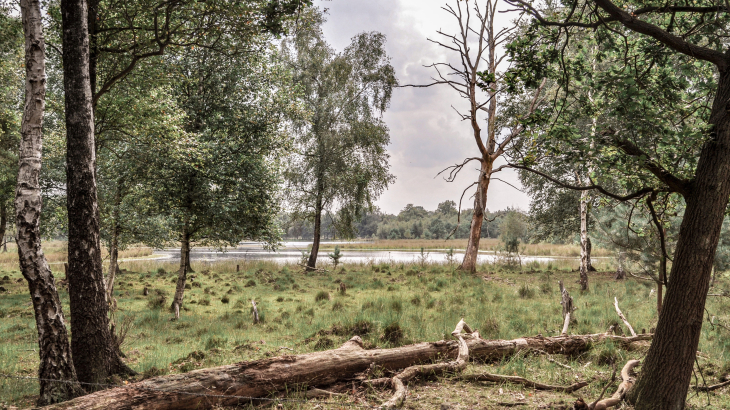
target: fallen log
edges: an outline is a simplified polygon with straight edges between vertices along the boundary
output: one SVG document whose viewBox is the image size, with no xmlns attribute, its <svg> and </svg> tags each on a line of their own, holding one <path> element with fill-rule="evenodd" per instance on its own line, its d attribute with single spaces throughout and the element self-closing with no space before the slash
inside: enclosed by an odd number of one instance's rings
<svg viewBox="0 0 730 410">
<path fill-rule="evenodd" d="M 592 403 L 586 404 L 582 399 L 578 399 L 574 404 L 573 409 L 578 410 L 605 410 L 610 407 L 614 407 L 620 404 L 626 394 L 634 385 L 635 381 L 633 369 L 641 364 L 639 360 L 629 360 L 625 365 L 621 371 L 621 375 L 622 381 L 617 390 L 610 398 L 602 399 L 602 397 L 608 385 L 604 389 L 599 399 Z M 615 369 L 612 378 L 610 385 L 615 378 Z"/>
<path fill-rule="evenodd" d="M 374 366 L 392 371 L 396 371 L 429 361 L 458 358 L 459 341 L 443 341 L 421 343 L 389 349 L 364 350 L 360 337 L 356 336 L 337 349 L 298 355 L 289 355 L 198 370 L 185 373 L 162 376 L 123 386 L 100 391 L 61 404 L 44 407 L 48 409 L 160 410 L 171 409 L 196 409 L 209 408 L 219 405 L 236 405 L 267 397 L 274 393 L 285 390 L 304 390 L 309 387 L 326 386 L 345 379 L 350 379 Z M 549 337 L 528 337 L 511 340 L 488 340 L 473 338 L 466 340 L 471 359 L 496 360 L 524 351 L 542 351 L 552 354 L 577 354 L 588 350 L 591 346 L 604 340 L 611 340 L 615 344 L 629 349 L 633 342 L 651 340 L 652 334 L 624 337 L 608 335 L 602 334 Z"/>
<path fill-rule="evenodd" d="M 519 376 L 510 376 L 487 373 L 483 373 L 481 374 L 461 375 L 456 379 L 460 380 L 473 382 L 478 381 L 484 381 L 496 383 L 505 383 L 520 384 L 538 390 L 555 391 L 569 393 L 576 391 L 588 385 L 588 382 L 581 381 L 568 386 L 550 385 L 529 380 Z"/>
</svg>

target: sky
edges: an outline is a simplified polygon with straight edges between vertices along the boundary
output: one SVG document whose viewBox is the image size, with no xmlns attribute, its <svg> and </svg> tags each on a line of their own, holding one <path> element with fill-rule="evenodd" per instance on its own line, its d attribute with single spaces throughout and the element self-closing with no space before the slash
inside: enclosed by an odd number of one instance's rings
<svg viewBox="0 0 730 410">
<path fill-rule="evenodd" d="M 469 123 L 462 120 L 451 106 L 464 112 L 468 108 L 467 101 L 461 98 L 448 86 L 442 85 L 426 88 L 399 88 L 394 91 L 390 106 L 383 117 L 390 130 L 391 143 L 388 148 L 392 173 L 396 176 L 396 180 L 375 204 L 384 212 L 396 214 L 408 204 L 420 205 L 429 210 L 435 210 L 437 204 L 446 200 L 453 200 L 458 204 L 461 194 L 478 176 L 478 165 L 474 162 L 464 169 L 456 181 L 449 183 L 436 174 L 443 169 L 479 154 Z M 455 19 L 441 8 L 447 0 L 317 0 L 314 5 L 328 9 L 327 23 L 323 27 L 326 40 L 338 51 L 343 50 L 357 33 L 375 31 L 383 33 L 387 37 L 386 49 L 400 84 L 427 84 L 436 72 L 423 66 L 451 59 L 455 54 L 428 41 L 438 38 L 437 30 L 456 32 L 458 27 Z M 493 179 L 488 190 L 487 208 L 492 211 L 513 207 L 528 210 L 530 197 L 514 187 L 521 187 L 515 171 L 507 170 L 494 175 L 514 186 Z M 473 203 L 473 188 L 464 197 L 463 206 L 469 208 Z M 510 20 L 506 14 L 500 14 L 503 25 Z M 503 161 L 499 160 L 494 166 L 499 166 Z"/>
</svg>

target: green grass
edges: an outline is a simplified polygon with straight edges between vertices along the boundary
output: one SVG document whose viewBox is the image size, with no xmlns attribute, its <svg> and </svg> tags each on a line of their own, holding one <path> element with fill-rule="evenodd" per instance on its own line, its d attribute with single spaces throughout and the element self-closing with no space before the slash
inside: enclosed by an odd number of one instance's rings
<svg viewBox="0 0 730 410">
<path fill-rule="evenodd" d="M 132 326 L 123 348 L 129 365 L 139 373 L 166 374 L 279 355 L 281 346 L 293 349 L 296 354 L 337 347 L 354 334 L 362 336 L 367 346 L 392 347 L 414 342 L 439 340 L 447 337 L 462 317 L 486 338 L 507 339 L 540 334 L 544 336 L 558 335 L 562 326 L 557 280 L 564 281 L 575 301 L 577 322 L 570 327 L 570 333 L 600 333 L 619 320 L 612 305 L 614 296 L 636 331 L 649 330 L 656 325 L 655 299 L 649 286 L 633 280 L 615 282 L 611 273 L 592 273 L 589 292 L 581 293 L 576 282 L 579 273 L 532 264 L 519 271 L 496 265 L 480 265 L 478 275 L 465 274 L 448 265 L 388 264 L 349 264 L 334 272 L 304 274 L 299 267 L 262 263 L 243 264 L 239 261 L 193 265 L 194 286 L 186 291 L 180 321 L 170 321 L 169 302 L 174 294 L 175 265 L 148 261 L 123 262 L 115 290 L 119 310 L 114 314 L 117 324 L 131 316 Z M 438 408 L 444 397 L 455 397 L 451 403 L 474 407 L 501 408 L 494 403 L 513 401 L 511 396 L 499 396 L 499 387 L 510 394 L 521 394 L 539 404 L 575 401 L 575 397 L 596 398 L 611 371 L 610 361 L 642 357 L 646 351 L 624 351 L 604 344 L 578 357 L 552 356 L 576 369 L 573 373 L 539 356 L 517 356 L 492 364 L 471 364 L 467 371 L 516 374 L 550 384 L 569 384 L 578 379 L 591 381 L 591 385 L 573 395 L 538 392 L 509 385 L 467 384 L 442 377 L 439 384 L 413 384 L 408 408 Z M 10 280 L 0 285 L 9 290 L 0 296 L 0 372 L 21 376 L 34 376 L 38 365 L 36 331 L 26 285 L 17 270 L 0 272 L 0 278 L 7 274 Z M 730 366 L 730 330 L 704 323 L 698 358 L 709 384 L 714 384 Z M 29 406 L 38 390 L 34 381 L 0 379 L 0 402 Z M 723 323 L 730 322 L 730 298 L 712 297 L 706 308 Z M 726 389 L 710 394 L 714 408 L 729 407 Z M 387 390 L 368 392 L 366 396 L 373 405 L 391 393 Z M 250 299 L 257 301 L 261 322 L 253 325 Z M 706 396 L 689 395 L 690 406 L 706 405 Z M 314 405 L 287 404 L 287 408 L 314 409 Z M 68 294 L 62 290 L 60 295 L 68 316 Z M 718 287 L 730 289 L 730 280 L 724 277 Z M 347 285 L 346 295 L 338 292 L 340 281 Z M 451 388 L 470 393 L 456 396 L 450 393 Z M 151 289 L 148 297 L 141 295 L 144 287 Z M 241 265 L 241 272 L 235 273 L 237 264 Z M 155 302 L 164 296 L 165 303 Z"/>
</svg>

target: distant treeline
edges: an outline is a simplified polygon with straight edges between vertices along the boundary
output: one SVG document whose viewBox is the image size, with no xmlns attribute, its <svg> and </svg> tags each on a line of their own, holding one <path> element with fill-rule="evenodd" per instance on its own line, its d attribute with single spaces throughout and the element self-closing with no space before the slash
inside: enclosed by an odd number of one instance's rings
<svg viewBox="0 0 730 410">
<path fill-rule="evenodd" d="M 462 209 L 460 223 L 455 201 L 448 200 L 438 204 L 435 211 L 430 211 L 421 206 L 408 204 L 396 215 L 388 214 L 378 210 L 364 214 L 360 221 L 355 222 L 355 231 L 359 238 L 386 239 L 422 239 L 468 238 L 473 209 Z M 504 232 L 509 231 L 510 236 L 516 236 L 525 243 L 529 235 L 527 214 L 517 209 L 508 209 L 495 212 L 486 211 L 487 217 L 482 226 L 481 236 L 485 238 L 498 238 Z M 313 238 L 313 225 L 311 221 L 293 219 L 290 214 L 284 213 L 278 218 L 285 239 L 301 239 L 305 240 Z M 323 218 L 322 229 L 323 238 L 330 239 L 341 238 L 336 229 L 337 224 L 332 215 L 327 215 Z"/>
</svg>

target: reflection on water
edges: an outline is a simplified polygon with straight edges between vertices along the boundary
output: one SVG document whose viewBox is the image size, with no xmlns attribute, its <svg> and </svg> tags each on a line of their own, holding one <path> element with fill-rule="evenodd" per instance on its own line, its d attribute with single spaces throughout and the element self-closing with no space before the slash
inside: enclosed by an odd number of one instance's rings
<svg viewBox="0 0 730 410">
<path fill-rule="evenodd" d="M 299 263 L 302 258 L 302 252 L 307 250 L 308 242 L 285 242 L 283 247 L 276 251 L 267 251 L 257 244 L 244 244 L 234 249 L 233 248 L 221 251 L 211 248 L 193 248 L 190 255 L 191 260 L 211 262 L 225 259 L 234 260 L 261 261 L 271 261 L 279 263 Z M 422 256 L 420 252 L 401 250 L 384 251 L 380 250 L 342 250 L 340 263 L 364 263 L 373 262 L 378 263 L 383 262 L 404 263 L 421 262 Z M 180 253 L 179 249 L 168 248 L 154 251 L 157 260 L 179 261 Z M 425 260 L 432 263 L 448 263 L 448 256 L 446 250 L 424 252 Z M 479 253 L 477 262 L 484 263 L 497 261 L 500 257 L 492 253 Z M 546 262 L 556 259 L 551 257 L 522 256 L 523 263 L 535 261 Z M 332 250 L 318 252 L 318 260 L 323 262 L 329 260 L 328 255 Z M 464 251 L 454 250 L 453 255 L 455 261 L 459 262 L 463 259 Z M 333 244 L 336 242 L 322 242 L 322 244 Z"/>
</svg>

